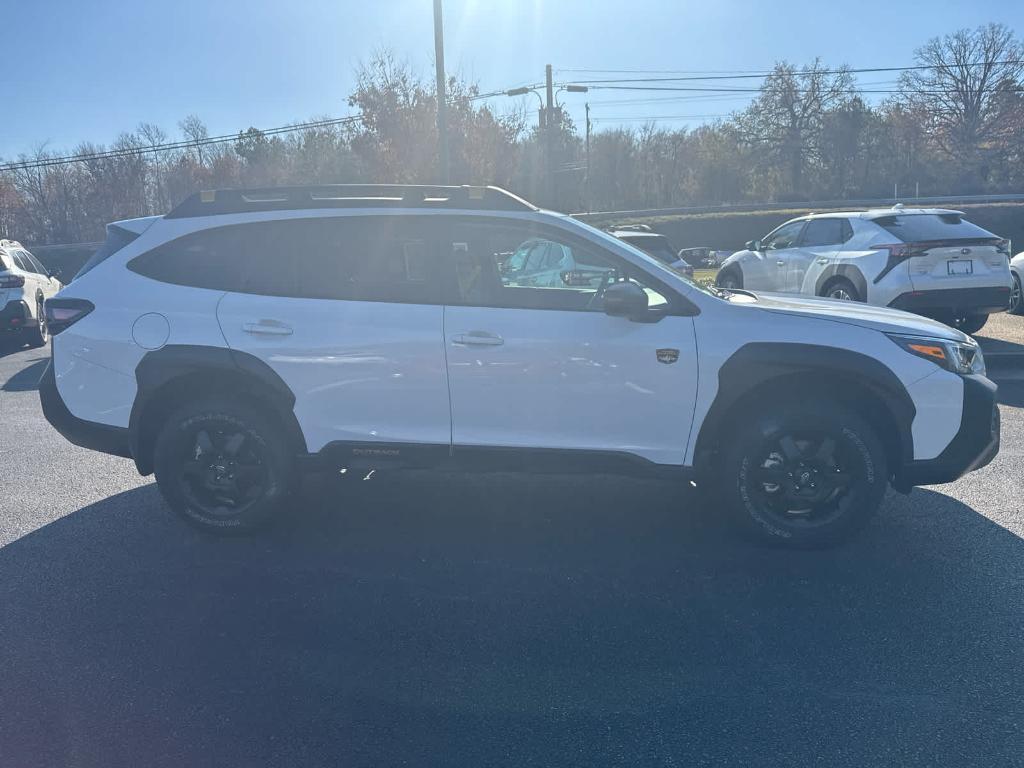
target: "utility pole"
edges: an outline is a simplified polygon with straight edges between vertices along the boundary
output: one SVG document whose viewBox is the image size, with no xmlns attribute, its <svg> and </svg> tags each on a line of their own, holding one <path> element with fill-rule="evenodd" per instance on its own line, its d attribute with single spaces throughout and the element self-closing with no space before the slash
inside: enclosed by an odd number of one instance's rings
<svg viewBox="0 0 1024 768">
<path fill-rule="evenodd" d="M 586 116 L 585 125 L 585 142 L 586 164 L 585 190 L 587 213 L 591 213 L 591 181 L 590 148 L 591 128 L 590 111 L 589 102 L 585 102 L 585 107 Z"/>
<path fill-rule="evenodd" d="M 552 65 L 546 64 L 546 99 L 545 118 L 546 150 L 546 168 L 547 204 L 553 208 L 555 204 L 554 146 L 555 128 L 554 95 L 553 90 Z"/>
<path fill-rule="evenodd" d="M 439 178 L 441 184 L 448 184 L 450 179 L 449 158 L 449 140 L 448 133 L 444 53 L 442 7 L 442 0 L 433 0 L 436 79 L 437 105 L 437 122 L 439 141 Z M 548 83 L 550 100 L 550 66 Z"/>
</svg>

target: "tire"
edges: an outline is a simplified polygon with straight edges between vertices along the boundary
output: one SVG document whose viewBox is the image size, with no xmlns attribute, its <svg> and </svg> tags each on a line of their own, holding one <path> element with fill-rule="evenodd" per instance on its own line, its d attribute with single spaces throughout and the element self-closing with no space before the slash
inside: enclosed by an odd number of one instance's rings
<svg viewBox="0 0 1024 768">
<path fill-rule="evenodd" d="M 25 329 L 25 338 L 30 347 L 36 348 L 41 347 L 46 345 L 49 339 L 49 335 L 45 317 L 43 301 L 40 297 L 36 299 L 36 313 L 33 326 Z"/>
<path fill-rule="evenodd" d="M 169 416 L 161 427 L 155 444 L 154 467 L 158 487 L 170 507 L 187 521 L 205 531 L 224 535 L 248 533 L 265 526 L 280 516 L 295 479 L 293 454 L 282 429 L 253 406 L 220 398 L 211 398 L 182 406 Z"/>
<path fill-rule="evenodd" d="M 952 325 L 967 334 L 972 335 L 981 330 L 987 322 L 989 317 L 987 314 L 972 314 L 954 318 Z"/>
<path fill-rule="evenodd" d="M 863 528 L 878 509 L 889 482 L 885 450 L 874 429 L 856 413 L 838 404 L 812 400 L 808 403 L 787 406 L 770 413 L 754 413 L 742 421 L 720 467 L 719 492 L 739 533 L 760 542 L 791 548 L 819 548 L 841 543 Z"/>
<path fill-rule="evenodd" d="M 843 300 L 859 302 L 865 301 L 859 292 L 850 280 L 843 278 L 833 278 L 826 283 L 822 289 L 821 296 L 838 300 Z"/>
<path fill-rule="evenodd" d="M 727 290 L 742 289 L 743 285 L 742 273 L 736 267 L 730 267 L 720 272 L 716 277 L 716 286 Z"/>
<path fill-rule="evenodd" d="M 1013 272 L 1013 285 L 1011 291 L 1011 298 L 1008 310 L 1011 314 L 1020 315 L 1024 315 L 1024 291 L 1022 291 L 1022 284 L 1020 276 Z"/>
</svg>

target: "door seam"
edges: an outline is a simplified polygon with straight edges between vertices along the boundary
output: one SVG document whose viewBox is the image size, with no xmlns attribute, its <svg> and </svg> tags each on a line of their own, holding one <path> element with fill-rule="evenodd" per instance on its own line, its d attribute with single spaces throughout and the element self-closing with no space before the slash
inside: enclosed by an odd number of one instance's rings
<svg viewBox="0 0 1024 768">
<path fill-rule="evenodd" d="M 446 388 L 448 393 L 449 409 L 449 457 L 454 456 L 454 413 L 450 377 L 450 370 L 448 360 L 448 350 L 446 321 L 447 305 L 442 305 L 442 338 L 441 340 L 443 353 Z"/>
</svg>

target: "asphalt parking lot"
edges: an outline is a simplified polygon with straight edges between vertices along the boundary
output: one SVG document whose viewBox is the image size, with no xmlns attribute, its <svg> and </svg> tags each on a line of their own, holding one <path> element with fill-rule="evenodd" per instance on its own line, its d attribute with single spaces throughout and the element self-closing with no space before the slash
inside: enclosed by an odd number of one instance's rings
<svg viewBox="0 0 1024 768">
<path fill-rule="evenodd" d="M 337 488 L 311 483 L 289 524 L 262 539 L 216 540 L 198 533 L 169 516 L 150 478 L 139 478 L 130 462 L 73 448 L 42 419 L 35 388 L 49 351 L 6 351 L 0 363 L 0 766 L 664 765 L 1022 765 L 1024 754 L 1024 381 L 1002 385 L 1003 447 L 994 464 L 949 486 L 890 497 L 881 515 L 854 544 L 835 551 L 798 553 L 751 548 L 730 539 L 718 524 L 714 504 L 662 483 L 605 477 L 378 475 Z"/>
</svg>

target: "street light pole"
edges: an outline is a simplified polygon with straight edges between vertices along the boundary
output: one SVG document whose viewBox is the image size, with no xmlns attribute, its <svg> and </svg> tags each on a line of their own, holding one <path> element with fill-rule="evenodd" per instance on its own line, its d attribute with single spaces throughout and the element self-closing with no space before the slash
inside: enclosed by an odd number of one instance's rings
<svg viewBox="0 0 1024 768">
<path fill-rule="evenodd" d="M 439 141 L 439 176 L 441 184 L 448 184 L 450 180 L 449 142 L 448 131 L 444 55 L 442 5 L 442 0 L 433 0 L 435 53 L 437 106 L 437 122 Z"/>
<path fill-rule="evenodd" d="M 553 88 L 552 65 L 546 64 L 546 105 L 545 114 L 546 160 L 547 204 L 553 208 L 555 204 L 554 147 L 555 129 L 555 121 Z"/>
<path fill-rule="evenodd" d="M 591 186 L 590 143 L 591 135 L 591 126 L 589 102 L 585 102 L 585 107 L 586 116 L 585 125 L 585 142 L 586 164 L 585 191 L 587 212 L 591 212 L 591 196 L 590 192 Z"/>
</svg>

